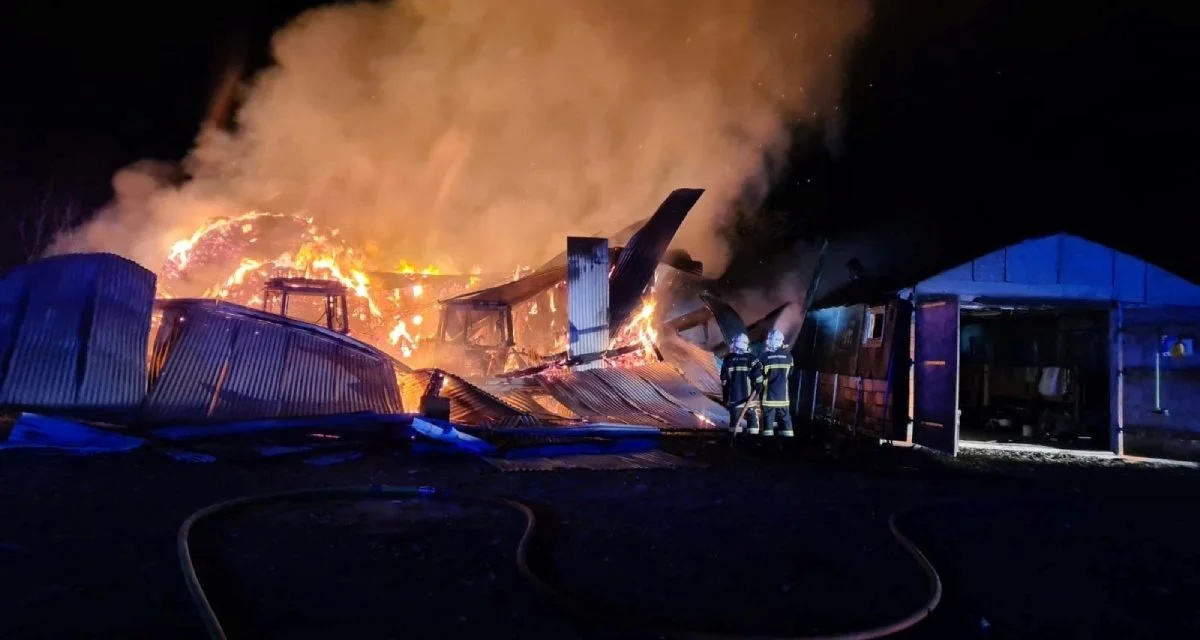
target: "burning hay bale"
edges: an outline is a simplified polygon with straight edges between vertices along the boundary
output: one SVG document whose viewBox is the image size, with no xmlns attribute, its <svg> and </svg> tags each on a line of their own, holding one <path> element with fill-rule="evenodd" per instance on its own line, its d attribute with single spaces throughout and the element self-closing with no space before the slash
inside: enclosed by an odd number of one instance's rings
<svg viewBox="0 0 1200 640">
<path fill-rule="evenodd" d="M 159 298 L 195 297 L 212 298 L 260 309 L 267 302 L 262 292 L 270 280 L 281 278 L 300 278 L 338 283 L 347 290 L 348 314 L 354 336 L 396 357 L 409 357 L 432 336 L 437 323 L 425 322 L 435 317 L 437 300 L 467 290 L 481 281 L 478 275 L 445 276 L 434 266 L 417 268 L 402 260 L 394 265 L 395 273 L 368 271 L 366 255 L 343 241 L 337 229 L 326 229 L 314 223 L 312 218 L 253 211 L 239 216 L 212 220 L 172 245 L 159 282 Z M 321 309 L 291 308 L 287 316 L 309 322 L 319 321 Z"/>
</svg>

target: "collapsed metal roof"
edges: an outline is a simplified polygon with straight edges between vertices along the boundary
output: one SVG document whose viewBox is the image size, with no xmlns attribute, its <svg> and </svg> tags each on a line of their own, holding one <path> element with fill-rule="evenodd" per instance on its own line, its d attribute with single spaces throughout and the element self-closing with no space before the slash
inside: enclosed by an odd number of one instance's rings
<svg viewBox="0 0 1200 640">
<path fill-rule="evenodd" d="M 561 282 L 565 281 L 567 276 L 567 268 L 564 264 L 562 267 L 551 267 L 534 273 L 523 278 L 488 288 L 459 295 L 440 302 L 451 305 L 481 303 L 493 303 L 514 306 L 539 294 Z"/>
<path fill-rule="evenodd" d="M 609 316 L 609 327 L 620 327 L 640 304 L 641 298 L 682 222 L 704 193 L 703 189 L 686 189 L 675 189 L 663 202 L 647 223 L 634 233 L 622 251 L 611 277 Z"/>
<path fill-rule="evenodd" d="M 171 299 L 155 303 L 164 312 L 149 365 L 150 387 L 143 406 L 143 417 L 154 422 L 276 418 L 368 412 L 395 413 L 402 409 L 395 373 L 402 365 L 374 347 L 316 325 L 220 301 L 203 299 Z"/>
<path fill-rule="evenodd" d="M 639 305 L 641 297 L 684 219 L 705 191 L 702 189 L 677 189 L 668 196 L 651 217 L 629 226 L 610 239 L 610 244 L 615 244 L 628 234 L 628 240 L 620 250 L 612 249 L 616 258 L 615 267 L 610 279 L 610 327 L 620 326 Z M 516 280 L 442 300 L 442 304 L 462 304 L 485 303 L 516 305 L 566 280 L 567 276 L 567 255 L 565 251 L 546 263 L 532 274 Z"/>
</svg>

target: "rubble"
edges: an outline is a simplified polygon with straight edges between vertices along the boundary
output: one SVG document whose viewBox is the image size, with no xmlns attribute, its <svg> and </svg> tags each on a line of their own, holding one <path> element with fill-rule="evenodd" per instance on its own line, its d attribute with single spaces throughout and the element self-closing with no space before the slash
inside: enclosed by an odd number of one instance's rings
<svg viewBox="0 0 1200 640">
<path fill-rule="evenodd" d="M 667 247 L 703 190 L 681 189 L 671 193 L 652 217 L 609 238 L 572 238 L 567 251 L 536 269 L 522 268 L 510 277 L 478 274 L 451 275 L 402 263 L 396 272 L 371 271 L 361 255 L 307 218 L 255 212 L 210 223 L 173 246 L 161 280 L 145 268 L 111 254 L 70 254 L 26 264 L 0 279 L 0 395 L 5 406 L 84 418 L 102 415 L 159 441 L 332 428 L 441 440 L 471 441 L 464 429 L 493 434 L 556 428 L 565 434 L 597 426 L 658 431 L 719 429 L 726 423 L 714 352 L 686 340 L 680 332 L 712 317 L 741 319 L 717 299 L 703 296 L 699 264 Z M 448 404 L 448 423 L 412 418 L 418 411 Z M 295 247 L 258 231 L 270 224 L 298 235 Z"/>
</svg>

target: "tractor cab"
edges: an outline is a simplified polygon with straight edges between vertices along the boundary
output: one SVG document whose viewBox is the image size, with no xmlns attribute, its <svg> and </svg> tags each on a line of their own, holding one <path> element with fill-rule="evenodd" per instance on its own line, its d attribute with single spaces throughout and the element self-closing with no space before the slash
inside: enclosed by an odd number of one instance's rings
<svg viewBox="0 0 1200 640">
<path fill-rule="evenodd" d="M 349 335 L 346 287 L 340 283 L 335 281 L 292 277 L 279 277 L 268 280 L 264 287 L 263 296 L 263 311 L 325 327 L 343 335 Z"/>
<path fill-rule="evenodd" d="M 437 336 L 439 355 L 444 359 L 455 361 L 473 377 L 486 377 L 502 372 L 510 351 L 514 347 L 512 307 L 502 302 L 479 300 L 452 300 L 443 303 Z"/>
</svg>

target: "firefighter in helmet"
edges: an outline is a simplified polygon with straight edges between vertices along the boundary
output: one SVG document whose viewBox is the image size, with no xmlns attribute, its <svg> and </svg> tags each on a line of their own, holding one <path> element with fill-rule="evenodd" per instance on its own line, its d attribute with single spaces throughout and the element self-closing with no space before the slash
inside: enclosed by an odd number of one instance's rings
<svg viewBox="0 0 1200 640">
<path fill-rule="evenodd" d="M 754 435 L 759 434 L 758 416 L 753 406 L 747 407 L 755 390 L 759 390 L 763 382 L 763 368 L 759 360 L 749 351 L 749 337 L 745 333 L 736 335 L 731 344 L 730 353 L 724 358 L 720 373 L 723 391 L 723 401 L 729 412 L 730 427 L 736 434 L 742 431 L 740 424 L 736 423 L 744 408 L 747 426 L 747 433 Z"/>
<path fill-rule="evenodd" d="M 789 380 L 793 365 L 793 358 L 784 343 L 784 335 L 778 330 L 770 330 L 766 340 L 766 351 L 763 356 L 762 361 L 765 379 L 762 404 L 764 416 L 763 436 L 772 436 L 776 434 L 776 423 L 778 422 L 778 435 L 791 438 L 794 434 L 790 412 Z"/>
</svg>

